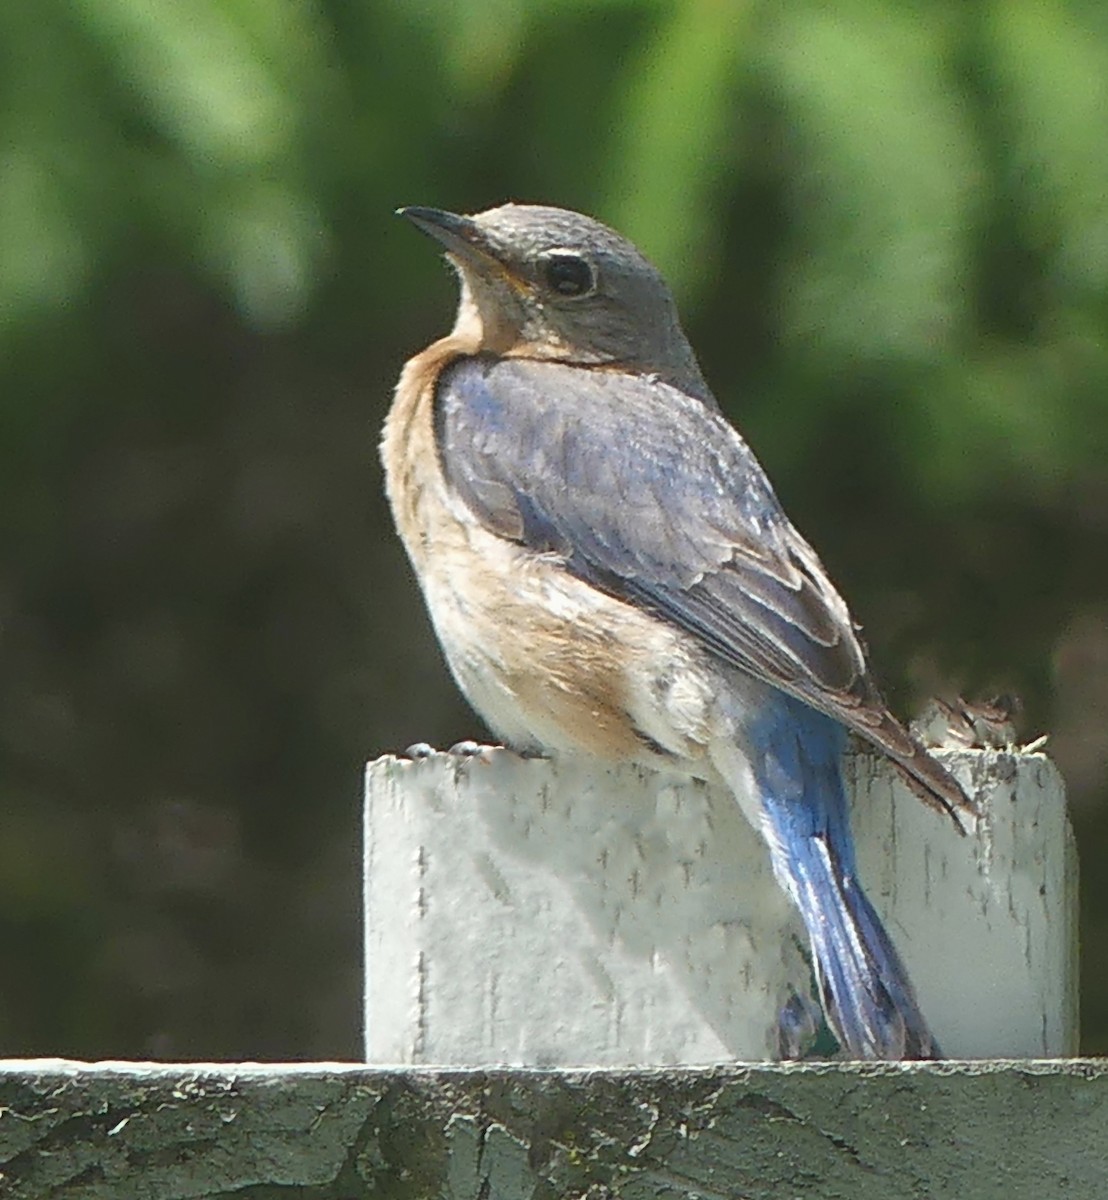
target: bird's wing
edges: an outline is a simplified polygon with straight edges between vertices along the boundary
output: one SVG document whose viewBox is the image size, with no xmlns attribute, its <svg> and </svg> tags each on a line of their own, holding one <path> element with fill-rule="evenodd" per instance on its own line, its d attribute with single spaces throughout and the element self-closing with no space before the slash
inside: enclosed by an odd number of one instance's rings
<svg viewBox="0 0 1108 1200">
<path fill-rule="evenodd" d="M 714 656 L 805 700 L 883 748 L 944 810 L 967 806 L 959 785 L 892 719 L 866 667 L 863 650 L 847 608 L 814 552 L 786 518 L 759 463 L 733 427 L 702 402 L 652 377 L 531 360 L 478 357 L 460 359 L 443 370 L 436 393 L 436 433 L 443 469 L 450 486 L 483 525 L 504 537 L 563 558 L 568 570 L 613 595 L 642 606 L 694 635 Z"/>
</svg>

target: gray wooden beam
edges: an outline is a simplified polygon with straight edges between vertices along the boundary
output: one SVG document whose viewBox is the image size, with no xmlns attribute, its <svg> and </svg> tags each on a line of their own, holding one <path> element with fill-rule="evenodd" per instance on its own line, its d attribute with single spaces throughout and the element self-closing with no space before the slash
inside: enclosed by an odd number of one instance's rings
<svg viewBox="0 0 1108 1200">
<path fill-rule="evenodd" d="M 1108 1064 L 1084 1060 L 915 1064 L 788 1064 L 689 1069 L 579 1071 L 374 1069 L 350 1065 L 83 1064 L 51 1059 L 0 1063 L 0 1195 L 6 1200 L 362 1200 L 799 1200 L 897 1200 L 901 1197 L 1100 1200 L 1108 1193 Z"/>
</svg>

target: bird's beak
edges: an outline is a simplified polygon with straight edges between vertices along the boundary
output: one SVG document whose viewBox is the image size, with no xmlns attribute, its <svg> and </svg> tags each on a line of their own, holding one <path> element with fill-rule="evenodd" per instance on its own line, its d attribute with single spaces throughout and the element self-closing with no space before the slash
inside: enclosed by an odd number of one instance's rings
<svg viewBox="0 0 1108 1200">
<path fill-rule="evenodd" d="M 450 256 L 486 275 L 492 267 L 511 278 L 511 273 L 490 243 L 482 228 L 470 217 L 430 207 L 408 206 L 396 210 L 396 214 L 409 220 L 419 229 L 439 242 Z"/>
</svg>

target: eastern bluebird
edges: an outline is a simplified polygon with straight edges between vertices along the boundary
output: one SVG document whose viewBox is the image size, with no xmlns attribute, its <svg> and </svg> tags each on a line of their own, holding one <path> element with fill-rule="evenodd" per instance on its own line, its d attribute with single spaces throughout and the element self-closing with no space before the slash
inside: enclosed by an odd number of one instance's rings
<svg viewBox="0 0 1108 1200">
<path fill-rule="evenodd" d="M 815 553 L 786 518 L 758 461 L 718 408 L 680 325 L 672 296 L 660 274 L 627 240 L 589 217 L 550 207 L 508 204 L 471 217 L 416 206 L 399 211 L 443 246 L 460 279 L 461 298 L 454 330 L 405 364 L 381 444 L 390 503 L 452 673 L 464 694 L 496 734 L 517 751 L 593 755 L 705 779 L 728 787 L 768 847 L 775 876 L 806 925 L 822 1008 L 834 1035 L 852 1058 L 933 1058 L 939 1054 L 898 953 L 859 883 L 840 762 L 849 729 L 887 753 L 919 795 L 953 816 L 971 806 L 957 782 L 891 716 L 867 668 L 857 628 Z"/>
</svg>

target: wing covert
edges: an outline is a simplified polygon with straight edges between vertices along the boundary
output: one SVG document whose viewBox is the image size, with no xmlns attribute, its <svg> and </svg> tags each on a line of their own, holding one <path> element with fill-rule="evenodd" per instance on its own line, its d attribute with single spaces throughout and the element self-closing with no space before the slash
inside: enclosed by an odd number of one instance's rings
<svg viewBox="0 0 1108 1200">
<path fill-rule="evenodd" d="M 734 428 L 702 402 L 650 376 L 574 368 L 558 363 L 479 356 L 457 360 L 442 373 L 436 397 L 437 440 L 447 481 L 483 525 L 533 549 L 561 554 L 569 570 L 622 599 L 633 600 L 696 636 L 713 654 L 855 724 L 846 714 L 876 700 L 848 611 L 813 552 L 787 520 L 761 467 Z"/>
</svg>

